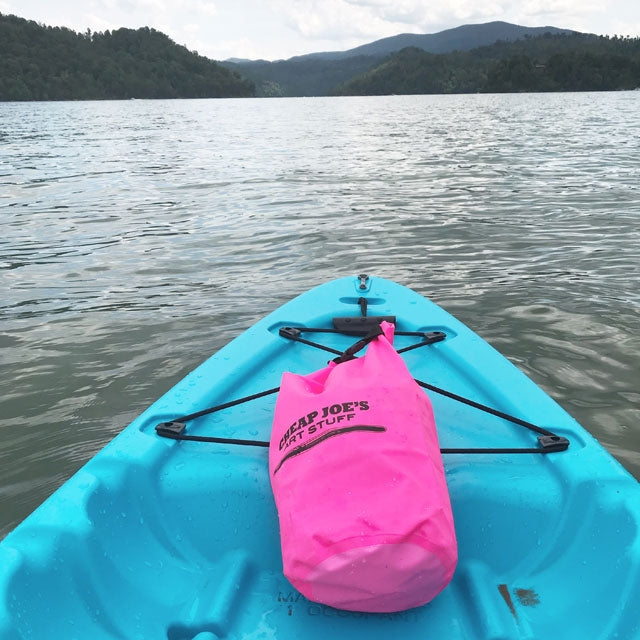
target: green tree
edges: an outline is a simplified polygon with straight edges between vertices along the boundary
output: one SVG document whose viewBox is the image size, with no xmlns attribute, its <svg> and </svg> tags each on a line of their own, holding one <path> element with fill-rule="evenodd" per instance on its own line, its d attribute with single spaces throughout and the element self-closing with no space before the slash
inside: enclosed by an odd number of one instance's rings
<svg viewBox="0 0 640 640">
<path fill-rule="evenodd" d="M 61 27 L 47 27 L 13 16 L 0 15 L 0 100 L 47 100 L 123 98 L 230 97 L 254 95 L 255 89 L 252 82 L 210 60 L 179 46 L 165 35 L 147 27 L 136 30 L 126 29 L 93 33 L 88 29 L 83 35 Z"/>
</svg>

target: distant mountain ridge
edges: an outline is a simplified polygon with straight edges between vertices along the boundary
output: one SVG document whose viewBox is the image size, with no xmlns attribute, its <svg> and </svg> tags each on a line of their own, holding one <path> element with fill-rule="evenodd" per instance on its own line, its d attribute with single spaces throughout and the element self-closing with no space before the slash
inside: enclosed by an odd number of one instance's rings
<svg viewBox="0 0 640 640">
<path fill-rule="evenodd" d="M 335 87 L 330 91 L 331 95 L 373 95 L 479 93 L 572 91 L 598 91 L 631 90 L 640 87 L 640 38 L 613 38 L 576 33 L 571 35 L 546 33 L 540 36 L 513 41 L 503 40 L 468 51 L 435 54 L 413 47 L 406 48 L 383 59 L 379 64 Z"/>
<path fill-rule="evenodd" d="M 432 34 L 401 34 L 340 52 L 314 53 L 277 61 L 231 59 L 219 64 L 173 42 L 168 36 L 148 27 L 79 34 L 62 27 L 48 27 L 13 16 L 0 15 L 0 100 L 74 100 L 143 98 L 311 96 L 538 91 L 588 91 L 640 89 L 640 38 L 599 36 L 553 27 L 528 27 L 502 22 L 465 25 Z"/>
<path fill-rule="evenodd" d="M 548 33 L 555 35 L 579 33 L 575 31 L 551 26 L 539 27 L 528 27 L 501 21 L 494 21 L 487 23 L 464 25 L 429 34 L 416 34 L 406 33 L 380 39 L 345 51 L 312 53 L 294 57 L 289 60 L 297 60 L 313 58 L 319 58 L 335 60 L 356 56 L 382 56 L 394 53 L 408 47 L 415 47 L 431 53 L 447 53 L 455 50 L 466 51 L 483 46 L 489 45 L 499 40 L 510 41 L 521 39 L 528 36 L 535 37 Z"/>
<path fill-rule="evenodd" d="M 483 24 L 469 24 L 431 34 L 402 34 L 382 39 L 344 51 L 312 53 L 276 61 L 230 59 L 220 64 L 239 73 L 255 83 L 256 95 L 264 97 L 277 96 L 309 96 L 328 95 L 334 88 L 367 71 L 379 64 L 387 57 L 410 47 L 419 49 L 430 54 L 446 54 L 456 51 L 465 52 L 499 42 L 513 42 L 526 38 L 535 38 L 547 34 L 552 36 L 579 35 L 574 31 L 553 27 L 529 27 L 496 21 Z"/>
</svg>

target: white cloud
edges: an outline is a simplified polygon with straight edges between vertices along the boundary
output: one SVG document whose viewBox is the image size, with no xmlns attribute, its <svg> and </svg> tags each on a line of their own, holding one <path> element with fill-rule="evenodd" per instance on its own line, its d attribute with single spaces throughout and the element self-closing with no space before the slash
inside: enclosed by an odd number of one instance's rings
<svg viewBox="0 0 640 640">
<path fill-rule="evenodd" d="M 216 15 L 217 11 L 215 3 L 208 0 L 138 0 L 133 4 L 141 5 L 154 12 L 178 16 L 186 14 L 196 14 L 206 16 L 211 16 Z M 119 0 L 123 6 L 132 4 L 129 0 Z"/>
<path fill-rule="evenodd" d="M 430 11 L 429 5 L 423 2 L 417 2 L 413 0 L 398 0 L 397 2 L 391 3 L 380 0 L 345 0 L 346 4 L 356 6 L 367 9 L 374 14 L 378 14 L 384 21 L 395 23 L 401 23 L 410 25 L 414 24 L 418 25 L 421 24 L 428 18 Z"/>
<path fill-rule="evenodd" d="M 541 14 L 548 15 L 571 15 L 589 13 L 596 11 L 601 11 L 604 3 L 585 0 L 578 5 L 576 4 L 575 0 L 528 0 L 523 3 L 521 12 L 525 15 L 529 15 L 533 16 Z"/>
<path fill-rule="evenodd" d="M 229 58 L 237 58 L 258 59 L 265 58 L 264 45 L 257 43 L 254 39 L 246 38 L 237 38 L 239 39 L 217 40 L 211 41 L 197 40 L 194 47 L 199 53 L 215 60 L 225 60 Z M 279 57 L 277 47 L 271 47 L 273 52 L 269 57 L 275 59 Z"/>
<path fill-rule="evenodd" d="M 35 0 L 0 0 L 0 10 L 51 25 L 63 25 L 83 33 L 89 27 L 94 31 L 124 27 L 134 28 L 148 26 L 164 32 L 176 42 L 213 58 L 238 57 L 277 59 L 317 51 L 348 49 L 381 38 L 407 32 L 431 33 L 465 24 L 501 20 L 529 26 L 556 26 L 598 33 L 638 35 L 640 31 L 640 0 L 162 0 L 58 0 L 54 3 Z"/>
<path fill-rule="evenodd" d="M 636 37 L 640 34 L 640 19 L 629 22 L 615 19 L 610 25 L 610 29 L 606 32 L 610 35 L 614 35 Z"/>
<path fill-rule="evenodd" d="M 278 13 L 293 30 L 306 38 L 316 38 L 339 41 L 345 38 L 351 38 L 379 31 L 386 26 L 385 21 L 368 8 L 352 4 L 344 0 L 301 0 L 297 2 L 291 2 L 287 0 L 272 0 L 271 5 L 276 13 Z"/>
<path fill-rule="evenodd" d="M 88 26 L 94 31 L 102 31 L 118 29 L 122 25 L 103 18 L 102 16 L 94 14 L 88 14 L 82 18 L 82 23 L 78 23 L 74 28 L 78 31 L 84 31 Z"/>
<path fill-rule="evenodd" d="M 391 2 L 383 0 L 284 0 L 271 0 L 271 5 L 283 18 L 293 31 L 307 38 L 320 38 L 351 45 L 360 44 L 369 39 L 376 39 L 405 32 L 427 33 L 469 22 L 479 22 L 491 20 L 504 19 L 504 6 L 497 0 L 452 0 L 426 3 L 422 0 L 398 0 Z"/>
</svg>

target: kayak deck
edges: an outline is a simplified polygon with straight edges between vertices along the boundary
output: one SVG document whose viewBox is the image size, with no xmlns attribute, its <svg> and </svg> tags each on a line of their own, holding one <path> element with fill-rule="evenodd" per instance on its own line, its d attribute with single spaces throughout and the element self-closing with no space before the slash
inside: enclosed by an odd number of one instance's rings
<svg viewBox="0 0 640 640">
<path fill-rule="evenodd" d="M 343 278 L 309 291 L 268 316 L 197 368 L 138 418 L 0 544 L 0 638 L 166 638 L 170 640 L 229 638 L 325 638 L 330 634 L 351 638 L 545 639 L 554 637 L 595 639 L 640 637 L 637 608 L 640 592 L 640 491 L 638 483 L 547 395 L 481 339 L 435 304 L 403 287 L 379 278 L 369 278 L 363 291 L 359 278 Z M 333 316 L 359 316 L 359 297 L 366 296 L 370 315 L 396 315 L 398 331 L 444 331 L 446 340 L 402 354 L 414 377 L 545 427 L 570 440 L 568 451 L 548 454 L 460 454 L 443 456 L 459 546 L 459 564 L 451 584 L 429 605 L 396 614 L 371 614 L 340 611 L 305 600 L 282 575 L 277 516 L 272 499 L 265 448 L 167 440 L 154 433 L 159 422 L 277 386 L 283 371 L 307 373 L 326 365 L 327 353 L 279 337 L 281 326 L 330 327 Z M 536 447 L 535 433 L 431 392 L 441 447 Z M 268 441 L 276 396 L 269 396 L 189 422 L 187 433 Z M 328 333 L 314 339 L 342 351 L 358 338 Z M 416 338 L 397 337 L 397 348 L 416 342 Z M 331 478 L 322 478 L 328 492 L 332 491 Z"/>
</svg>

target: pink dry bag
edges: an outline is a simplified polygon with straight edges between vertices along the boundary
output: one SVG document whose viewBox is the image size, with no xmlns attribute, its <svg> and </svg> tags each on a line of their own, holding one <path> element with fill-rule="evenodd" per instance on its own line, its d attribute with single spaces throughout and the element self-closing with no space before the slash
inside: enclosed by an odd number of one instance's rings
<svg viewBox="0 0 640 640">
<path fill-rule="evenodd" d="M 279 516 L 284 573 L 294 587 L 310 600 L 342 609 L 369 612 L 395 612 L 430 602 L 450 582 L 458 559 L 453 519 L 431 404 L 392 345 L 394 326 L 384 321 L 383 332 L 370 343 L 364 356 L 325 368 L 306 376 L 284 373 L 276 406 L 269 453 L 270 476 Z"/>
</svg>

